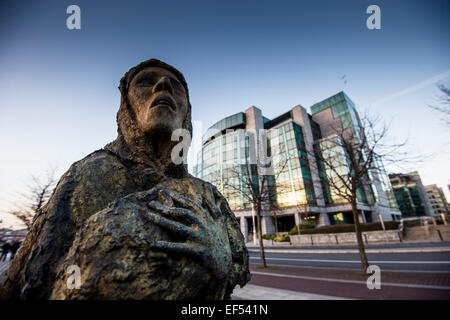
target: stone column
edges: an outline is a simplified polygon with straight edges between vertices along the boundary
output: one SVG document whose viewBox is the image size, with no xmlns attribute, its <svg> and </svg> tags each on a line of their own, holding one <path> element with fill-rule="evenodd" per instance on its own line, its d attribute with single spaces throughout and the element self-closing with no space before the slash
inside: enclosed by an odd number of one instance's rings
<svg viewBox="0 0 450 320">
<path fill-rule="evenodd" d="M 295 223 L 297 226 L 301 224 L 302 222 L 302 218 L 300 214 L 301 213 L 296 212 L 294 215 L 295 221 Z"/>
<path fill-rule="evenodd" d="M 358 212 L 358 218 L 360 223 L 365 223 L 367 222 L 365 216 L 364 212 L 365 211 L 361 210 L 356 211 Z"/>
<path fill-rule="evenodd" d="M 252 106 L 245 111 L 246 115 L 246 131 L 249 138 L 249 152 L 250 164 L 255 164 L 260 165 L 256 162 L 260 155 L 259 155 L 261 143 L 260 142 L 260 130 L 264 129 L 264 127 L 262 115 L 262 111 L 256 107 Z"/>
<path fill-rule="evenodd" d="M 262 221 L 261 227 L 262 231 L 262 235 L 267 234 L 274 234 L 275 232 L 275 227 L 270 216 L 262 216 L 261 223 Z"/>
<path fill-rule="evenodd" d="M 327 213 L 325 212 L 321 212 L 318 216 L 318 220 L 317 227 L 323 226 L 326 225 L 330 225 L 330 221 Z"/>
<path fill-rule="evenodd" d="M 241 216 L 240 219 L 240 228 L 245 240 L 245 244 L 246 243 L 249 241 L 248 236 L 248 225 L 247 220 L 245 216 Z"/>
</svg>

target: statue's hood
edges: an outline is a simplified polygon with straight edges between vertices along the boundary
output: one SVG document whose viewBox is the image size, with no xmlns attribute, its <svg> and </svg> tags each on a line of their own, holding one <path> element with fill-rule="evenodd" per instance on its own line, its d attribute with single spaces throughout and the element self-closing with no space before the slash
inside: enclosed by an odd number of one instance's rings
<svg viewBox="0 0 450 320">
<path fill-rule="evenodd" d="M 106 145 L 104 148 L 116 154 L 121 158 L 148 165 L 157 167 L 163 171 L 169 170 L 173 170 L 175 165 L 170 158 L 170 154 L 166 155 L 163 159 L 155 157 L 150 137 L 146 136 L 138 127 L 136 123 L 136 118 L 128 100 L 128 89 L 132 79 L 138 72 L 147 67 L 153 66 L 163 68 L 174 74 L 182 84 L 186 91 L 188 102 L 188 110 L 184 121 L 182 127 L 190 132 L 192 137 L 191 110 L 191 106 L 189 100 L 189 93 L 186 81 L 181 73 L 170 65 L 156 59 L 149 59 L 130 69 L 121 79 L 119 89 L 121 93 L 121 100 L 119 109 L 117 113 L 118 135 L 114 141 Z M 187 174 L 187 165 L 181 165 L 184 169 Z"/>
</svg>

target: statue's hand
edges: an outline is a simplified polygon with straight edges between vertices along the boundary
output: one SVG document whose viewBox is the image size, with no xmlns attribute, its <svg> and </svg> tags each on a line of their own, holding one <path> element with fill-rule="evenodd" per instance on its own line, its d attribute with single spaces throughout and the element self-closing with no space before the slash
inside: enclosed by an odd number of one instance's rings
<svg viewBox="0 0 450 320">
<path fill-rule="evenodd" d="M 151 245 L 152 249 L 161 251 L 183 253 L 194 257 L 200 261 L 215 277 L 223 278 L 228 275 L 231 265 L 231 251 L 228 238 L 228 234 L 225 227 L 224 218 L 220 209 L 209 199 L 203 198 L 203 203 L 199 203 L 181 195 L 175 191 L 164 189 L 159 192 L 158 198 L 162 198 L 165 205 L 157 201 L 152 201 L 147 204 L 150 209 L 146 214 L 147 219 L 172 234 L 187 240 L 183 242 L 156 241 Z"/>
</svg>

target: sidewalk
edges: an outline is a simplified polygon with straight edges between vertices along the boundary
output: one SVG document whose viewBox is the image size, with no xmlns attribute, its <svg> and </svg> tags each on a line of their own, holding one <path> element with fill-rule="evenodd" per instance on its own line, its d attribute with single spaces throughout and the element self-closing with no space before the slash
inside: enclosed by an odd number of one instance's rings
<svg viewBox="0 0 450 320">
<path fill-rule="evenodd" d="M 363 273 L 362 271 L 354 270 L 338 269 L 316 268 L 293 266 L 269 266 L 265 268 L 258 265 L 251 265 L 250 269 L 252 276 L 273 274 L 278 277 L 283 276 L 291 279 L 300 278 L 312 280 L 321 280 L 335 282 L 359 283 L 365 285 L 367 280 L 368 274 Z M 430 287 L 428 288 L 439 287 L 448 290 L 450 289 L 450 274 L 446 273 L 411 272 L 385 271 L 381 273 L 381 280 L 384 285 L 411 287 Z"/>
<path fill-rule="evenodd" d="M 236 287 L 233 292 L 231 296 L 232 300 L 344 300 L 347 298 L 342 298 L 338 297 L 322 295 L 310 293 L 279 289 L 266 287 L 255 285 L 247 284 L 244 288 Z"/>
</svg>

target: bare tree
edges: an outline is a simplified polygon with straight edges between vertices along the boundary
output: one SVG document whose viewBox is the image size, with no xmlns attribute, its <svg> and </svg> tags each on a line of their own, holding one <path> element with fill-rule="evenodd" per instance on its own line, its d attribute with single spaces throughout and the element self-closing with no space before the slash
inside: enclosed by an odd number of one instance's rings
<svg viewBox="0 0 450 320">
<path fill-rule="evenodd" d="M 387 162 L 394 162 L 406 154 L 400 150 L 406 142 L 397 143 L 388 141 L 387 136 L 389 126 L 381 123 L 380 118 L 372 118 L 367 114 L 361 118 L 357 118 L 357 124 L 345 128 L 341 121 L 335 125 L 330 126 L 331 133 L 325 138 L 316 143 L 314 153 L 320 169 L 326 173 L 326 179 L 328 195 L 331 199 L 339 199 L 343 202 L 350 203 L 351 207 L 360 258 L 365 273 L 368 267 L 368 261 L 366 256 L 358 214 L 358 193 L 363 193 L 370 188 L 372 183 L 380 179 L 377 165 L 380 161 Z"/>
<path fill-rule="evenodd" d="M 437 96 L 437 105 L 428 105 L 430 108 L 440 113 L 442 117 L 442 121 L 448 126 L 450 126 L 450 87 L 447 86 L 443 84 L 439 84 L 437 87 L 441 92 L 441 94 Z"/>
<path fill-rule="evenodd" d="M 256 158 L 256 161 L 249 161 L 246 155 L 244 163 L 236 163 L 226 170 L 222 179 L 222 184 L 223 192 L 226 197 L 228 193 L 234 193 L 245 199 L 245 202 L 249 204 L 256 214 L 256 234 L 258 241 L 262 267 L 267 267 L 262 238 L 261 220 L 263 211 L 269 211 L 275 207 L 274 203 L 277 193 L 284 192 L 280 189 L 286 189 L 283 185 L 277 184 L 277 178 L 285 169 L 289 160 L 289 155 L 280 161 L 274 162 L 267 157 L 265 151 L 263 157 L 258 156 L 262 153 L 257 148 L 256 156 L 251 158 Z M 267 151 L 266 146 L 262 150 Z M 215 185 L 221 185 L 217 181 Z"/>
<path fill-rule="evenodd" d="M 30 176 L 30 181 L 26 188 L 25 192 L 19 194 L 18 198 L 15 202 L 15 208 L 9 211 L 8 213 L 14 215 L 23 222 L 28 230 L 30 229 L 33 221 L 33 217 L 40 212 L 52 193 L 56 182 L 55 175 L 56 167 L 50 167 L 47 171 L 44 178 L 33 175 Z"/>
</svg>

